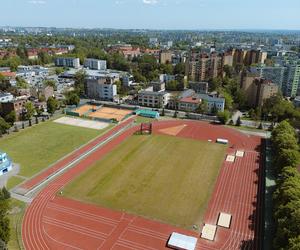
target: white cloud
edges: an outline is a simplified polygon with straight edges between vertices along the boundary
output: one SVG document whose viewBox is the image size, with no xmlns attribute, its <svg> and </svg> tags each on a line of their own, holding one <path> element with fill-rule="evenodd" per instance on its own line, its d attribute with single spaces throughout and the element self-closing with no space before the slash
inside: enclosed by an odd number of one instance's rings
<svg viewBox="0 0 300 250">
<path fill-rule="evenodd" d="M 37 4 L 43 5 L 41 4 L 46 4 L 46 1 L 44 0 L 32 0 L 28 1 L 28 3 L 32 4 L 36 4 L 39 5 Z"/>
<path fill-rule="evenodd" d="M 156 5 L 158 2 L 158 0 L 143 0 L 143 3 L 147 5 Z"/>
</svg>

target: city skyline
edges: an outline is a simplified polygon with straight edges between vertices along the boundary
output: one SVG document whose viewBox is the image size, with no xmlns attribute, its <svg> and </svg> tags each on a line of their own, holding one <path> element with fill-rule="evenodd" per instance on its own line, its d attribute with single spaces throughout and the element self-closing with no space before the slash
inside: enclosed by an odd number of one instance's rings
<svg viewBox="0 0 300 250">
<path fill-rule="evenodd" d="M 300 7 L 300 2 L 295 0 L 288 0 L 284 2 L 279 2 L 275 6 L 271 0 L 244 2 L 233 0 L 226 1 L 226 5 L 223 0 L 111 0 L 103 2 L 99 2 L 95 0 L 72 0 L 63 2 L 58 0 L 11 0 L 2 2 L 3 11 L 0 17 L 0 26 L 54 27 L 65 28 L 103 28 L 126 29 L 158 29 L 181 30 L 300 30 L 300 17 L 297 12 Z"/>
</svg>

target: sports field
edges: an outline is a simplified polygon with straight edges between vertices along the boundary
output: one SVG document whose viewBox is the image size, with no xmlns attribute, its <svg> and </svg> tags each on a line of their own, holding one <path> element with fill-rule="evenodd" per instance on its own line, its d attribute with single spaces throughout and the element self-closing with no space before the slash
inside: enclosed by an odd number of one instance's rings
<svg viewBox="0 0 300 250">
<path fill-rule="evenodd" d="M 144 136 L 135 135 L 123 142 L 118 147 L 96 163 L 64 188 L 62 195 L 75 199 L 100 205 L 117 210 L 124 211 L 190 229 L 195 224 L 199 226 L 213 188 L 218 173 L 225 156 L 226 146 L 207 142 L 162 135 Z"/>
<path fill-rule="evenodd" d="M 96 130 L 59 124 L 49 121 L 12 134 L 6 137 L 0 139 L 0 150 L 8 153 L 12 160 L 20 165 L 20 171 L 19 175 L 26 177 L 30 177 L 44 169 L 64 156 L 102 133 L 102 131 L 98 131 Z"/>
</svg>

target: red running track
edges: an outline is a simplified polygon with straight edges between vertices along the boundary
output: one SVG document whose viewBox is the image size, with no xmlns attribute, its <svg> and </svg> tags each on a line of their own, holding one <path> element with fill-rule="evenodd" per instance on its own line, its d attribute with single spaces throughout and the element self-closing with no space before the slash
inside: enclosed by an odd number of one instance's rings
<svg viewBox="0 0 300 250">
<path fill-rule="evenodd" d="M 184 233 L 197 237 L 196 233 L 124 213 L 113 211 L 96 206 L 85 204 L 56 196 L 56 192 L 86 169 L 94 162 L 98 160 L 115 147 L 122 141 L 131 136 L 135 129 L 128 130 L 101 148 L 96 151 L 49 184 L 46 188 L 41 191 L 28 208 L 24 217 L 22 234 L 24 243 L 26 249 L 159 249 L 165 249 L 168 238 L 173 231 Z M 238 149 L 242 149 L 246 152 L 245 157 L 232 164 L 224 163 L 221 169 L 203 221 L 209 223 L 216 223 L 219 212 L 227 212 L 233 214 L 231 229 L 218 228 L 215 241 L 211 242 L 202 239 L 198 240 L 197 249 L 257 249 L 258 240 L 255 233 L 259 222 L 259 217 L 256 211 L 259 207 L 259 199 L 257 198 L 260 168 L 260 138 L 242 134 L 234 130 L 223 127 L 202 122 L 186 121 L 166 121 L 154 123 L 154 133 L 160 133 L 159 129 L 186 124 L 186 126 L 177 136 L 202 140 L 215 139 L 219 137 L 228 138 L 233 148 L 229 148 L 228 152 Z"/>
</svg>

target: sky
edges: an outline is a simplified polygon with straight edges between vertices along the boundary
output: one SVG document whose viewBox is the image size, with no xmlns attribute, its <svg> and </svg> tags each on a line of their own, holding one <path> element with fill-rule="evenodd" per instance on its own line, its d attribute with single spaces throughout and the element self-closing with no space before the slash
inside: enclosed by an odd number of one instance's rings
<svg viewBox="0 0 300 250">
<path fill-rule="evenodd" d="M 0 0 L 0 26 L 62 27 L 77 28 L 110 28 L 133 29 L 189 29 L 193 30 L 214 29 L 263 29 L 300 30 L 300 0 L 191 0 Z"/>
</svg>

